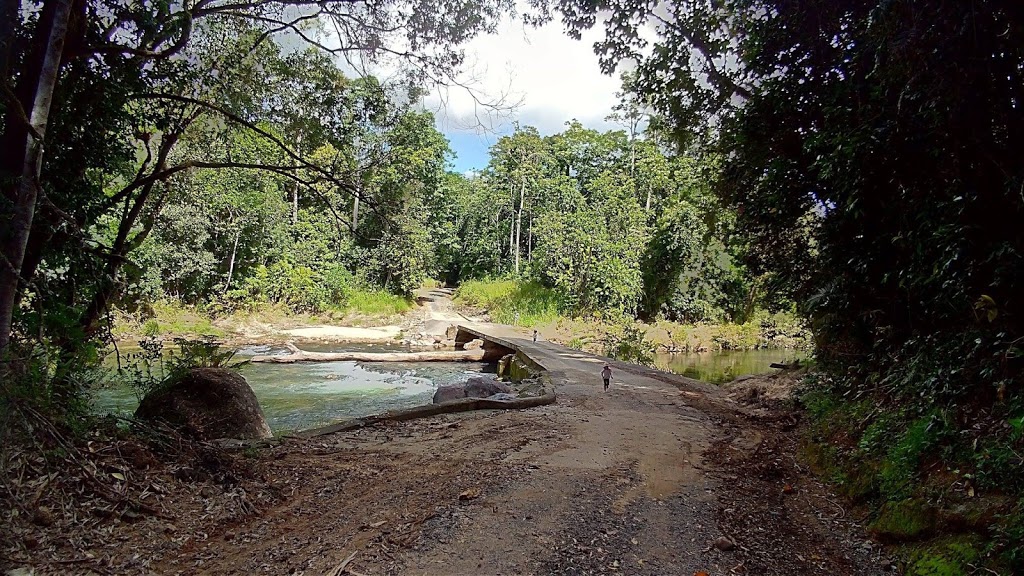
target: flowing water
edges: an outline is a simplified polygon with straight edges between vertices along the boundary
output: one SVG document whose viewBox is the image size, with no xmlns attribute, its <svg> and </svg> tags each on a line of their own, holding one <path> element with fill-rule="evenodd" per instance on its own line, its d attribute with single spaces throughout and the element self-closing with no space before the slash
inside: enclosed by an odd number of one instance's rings
<svg viewBox="0 0 1024 576">
<path fill-rule="evenodd" d="M 488 366 L 481 363 L 454 362 L 402 363 L 323 362 L 287 364 L 252 364 L 244 366 L 241 372 L 253 389 L 263 409 L 269 425 L 275 433 L 311 428 L 349 418 L 358 417 L 429 403 L 437 386 L 467 382 L 469 377 L 487 371 Z M 125 385 L 112 385 L 96 391 L 93 398 L 94 408 L 98 413 L 131 414 L 138 405 L 138 399 L 132 389 Z M 337 344 L 333 345 L 302 345 L 306 351 L 404 351 L 401 347 L 378 345 Z M 286 349 L 263 346 L 253 346 L 239 349 L 236 360 L 258 354 L 287 353 Z"/>
<path fill-rule="evenodd" d="M 726 383 L 742 375 L 767 373 L 771 372 L 770 363 L 789 363 L 796 359 L 806 358 L 806 352 L 791 350 L 752 350 L 750 351 L 726 351 L 678 354 L 660 354 L 655 357 L 655 364 L 657 368 L 706 382 L 717 384 Z"/>
<path fill-rule="evenodd" d="M 259 400 L 271 429 L 276 433 L 310 428 L 346 419 L 430 403 L 435 389 L 442 385 L 465 383 L 469 377 L 494 369 L 482 363 L 451 362 L 401 363 L 324 362 L 287 364 L 249 364 L 241 370 Z M 788 362 L 805 356 L 801 352 L 781 350 L 756 350 L 752 351 L 658 355 L 655 362 L 658 368 L 715 384 L 727 382 L 741 375 L 771 372 L 770 363 Z M 95 410 L 99 413 L 131 414 L 139 404 L 133 389 L 115 384 L 96 391 L 93 398 Z M 307 344 L 302 347 L 309 351 L 405 351 L 396 345 L 348 344 Z M 250 346 L 238 350 L 237 360 L 257 354 L 287 353 L 286 349 L 266 346 Z"/>
</svg>

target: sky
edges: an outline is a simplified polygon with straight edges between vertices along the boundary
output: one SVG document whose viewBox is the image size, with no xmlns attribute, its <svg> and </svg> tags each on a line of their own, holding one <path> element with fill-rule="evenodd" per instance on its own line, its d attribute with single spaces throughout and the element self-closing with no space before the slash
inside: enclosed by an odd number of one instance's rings
<svg viewBox="0 0 1024 576">
<path fill-rule="evenodd" d="M 590 30 L 580 42 L 569 38 L 563 31 L 561 22 L 557 20 L 539 28 L 526 27 L 520 22 L 503 22 L 496 34 L 478 37 L 466 47 L 466 79 L 483 98 L 495 99 L 505 96 L 507 101 L 518 103 L 514 111 L 501 115 L 483 113 L 470 94 L 460 87 L 436 91 L 424 101 L 424 106 L 436 113 L 437 127 L 449 140 L 456 156 L 452 162 L 452 170 L 465 173 L 484 168 L 488 160 L 488 149 L 501 135 L 511 133 L 514 122 L 536 127 L 543 136 L 563 131 L 566 121 L 577 119 L 586 127 L 602 130 L 617 128 L 613 123 L 605 120 L 617 100 L 615 93 L 620 87 L 618 78 L 602 74 L 591 45 L 603 35 L 603 30 Z"/>
</svg>

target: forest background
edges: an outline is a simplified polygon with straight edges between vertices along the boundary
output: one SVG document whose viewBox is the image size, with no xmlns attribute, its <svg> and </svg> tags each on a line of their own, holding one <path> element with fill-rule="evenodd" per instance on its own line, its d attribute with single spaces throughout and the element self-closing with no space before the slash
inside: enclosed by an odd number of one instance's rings
<svg viewBox="0 0 1024 576">
<path fill-rule="evenodd" d="M 562 133 L 544 137 L 525 125 L 495 144 L 487 170 L 472 178 L 446 173 L 447 144 L 417 104 L 425 86 L 457 83 L 461 45 L 519 7 L 510 2 L 234 2 L 140 3 L 99 0 L 3 1 L 0 31 L 0 72 L 4 82 L 0 220 L 0 343 L 5 415 L 40 413 L 76 427 L 117 314 L 136 315 L 142 325 L 160 301 L 199 307 L 211 316 L 271 304 L 308 312 L 361 305 L 394 310 L 425 279 L 464 283 L 463 299 L 483 301 L 526 324 L 551 315 L 755 323 L 758 332 L 791 325 L 774 311 L 796 312 L 814 335 L 816 369 L 803 400 L 815 422 L 808 457 L 856 501 L 870 503 L 876 523 L 910 527 L 897 538 L 912 541 L 931 531 L 938 503 L 984 504 L 921 562 L 951 570 L 980 563 L 1011 571 L 1024 570 L 1022 343 L 1019 294 L 1024 293 L 1024 163 L 1021 159 L 1024 14 L 1018 2 L 914 0 L 811 2 L 720 0 L 649 4 L 624 0 L 533 2 L 522 16 L 530 23 L 561 15 L 569 34 L 604 26 L 607 37 L 595 46 L 606 73 L 629 61 L 619 116 L 625 130 L 599 133 L 570 122 Z M 358 70 L 379 59 L 402 63 L 393 81 L 339 72 L 338 59 Z"/>
</svg>

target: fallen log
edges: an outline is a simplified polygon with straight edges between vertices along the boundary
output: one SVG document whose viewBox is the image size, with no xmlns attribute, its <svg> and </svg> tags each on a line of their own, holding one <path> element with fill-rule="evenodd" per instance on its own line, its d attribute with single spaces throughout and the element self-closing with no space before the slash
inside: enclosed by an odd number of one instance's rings
<svg viewBox="0 0 1024 576">
<path fill-rule="evenodd" d="M 483 398 L 466 398 L 440 404 L 422 405 L 406 409 L 386 412 L 382 414 L 347 420 L 333 424 L 296 433 L 296 437 L 309 438 L 357 429 L 385 422 L 397 422 L 438 415 L 489 409 L 501 410 L 530 408 L 554 403 L 557 399 L 553 392 L 547 391 L 544 395 L 506 400 L 494 400 Z"/>
<path fill-rule="evenodd" d="M 478 362 L 483 360 L 485 352 L 481 349 L 467 350 L 408 352 L 313 352 L 301 350 L 291 343 L 286 343 L 291 354 L 275 355 L 262 355 L 254 356 L 249 360 L 254 363 L 286 363 L 309 362 L 349 361 L 370 362 L 448 362 L 463 361 Z"/>
</svg>

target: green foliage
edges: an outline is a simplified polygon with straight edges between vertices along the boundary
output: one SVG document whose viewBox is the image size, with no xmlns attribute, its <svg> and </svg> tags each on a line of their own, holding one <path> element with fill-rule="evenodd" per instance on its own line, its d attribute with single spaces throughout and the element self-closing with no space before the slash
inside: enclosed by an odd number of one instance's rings
<svg viewBox="0 0 1024 576">
<path fill-rule="evenodd" d="M 380 290 L 371 290 L 355 289 L 351 292 L 346 304 L 348 310 L 360 314 L 378 316 L 393 316 L 407 311 L 412 307 L 408 298 Z"/>
<path fill-rule="evenodd" d="M 1020 474 L 1024 465 L 1024 456 L 1021 451 L 1024 444 L 1018 439 L 1014 440 L 1012 431 L 1009 438 L 1000 436 L 980 438 L 973 452 L 974 467 L 975 471 L 973 475 L 977 485 L 980 489 L 997 491 L 1006 491 L 1013 494 L 1024 494 L 1024 477 Z"/>
<path fill-rule="evenodd" d="M 1021 573 L 1024 569 L 1024 497 L 1016 502 L 1013 508 L 997 517 L 998 521 L 995 526 L 995 533 L 992 539 L 991 548 L 993 552 L 1005 566 L 1009 567 L 1011 573 Z"/>
<path fill-rule="evenodd" d="M 899 541 L 927 539 L 931 533 L 939 540 L 904 550 L 909 574 L 963 573 L 969 562 L 998 570 L 1018 571 L 1022 556 L 1019 535 L 1024 534 L 1021 505 L 1006 507 L 1004 493 L 1019 498 L 1024 491 L 1019 472 L 1022 461 L 1012 425 L 999 424 L 971 439 L 971 432 L 958 431 L 956 418 L 933 407 L 919 415 L 918 410 L 907 408 L 895 409 L 867 400 L 850 403 L 845 393 L 827 389 L 821 381 L 801 398 L 811 418 L 810 434 L 803 452 L 816 471 L 836 483 L 838 493 L 873 506 L 875 518 L 870 529 L 880 537 Z M 941 536 L 950 530 L 964 534 L 949 542 Z M 943 517 L 967 518 L 959 522 L 936 522 Z M 968 552 L 971 559 L 965 562 L 962 552 Z M 984 492 L 994 492 L 997 496 L 983 497 Z"/>
<path fill-rule="evenodd" d="M 943 539 L 935 543 L 920 547 L 911 551 L 905 573 L 909 576 L 964 576 L 975 573 L 978 565 L 983 559 L 979 544 L 976 538 L 968 537 L 954 537 Z"/>
<path fill-rule="evenodd" d="M 884 496 L 891 500 L 906 498 L 912 494 L 914 487 L 913 483 L 918 475 L 923 455 L 934 446 L 943 423 L 937 414 L 916 419 L 908 424 L 896 443 L 891 446 L 883 462 L 880 472 L 880 488 Z"/>
<path fill-rule="evenodd" d="M 87 431 L 93 422 L 89 402 L 89 392 L 104 385 L 110 375 L 100 364 L 101 346 L 96 343 L 89 343 L 72 351 L 43 343 L 16 342 L 0 353 L 0 433 L 5 433 L 25 420 L 28 414 L 32 416 L 41 415 L 72 436 L 79 436 Z"/>
<path fill-rule="evenodd" d="M 609 332 L 604 339 L 604 354 L 609 357 L 639 365 L 654 366 L 655 345 L 647 339 L 644 330 L 636 326 L 630 325 L 623 325 L 620 331 Z"/>
<path fill-rule="evenodd" d="M 869 530 L 878 537 L 888 541 L 907 541 L 920 538 L 928 533 L 934 527 L 934 513 L 920 500 L 907 499 L 896 502 L 888 502 L 882 506 L 879 515 L 869 526 Z"/>
<path fill-rule="evenodd" d="M 580 207 L 576 210 L 551 211 L 537 221 L 537 240 L 534 268 L 540 278 L 563 294 L 568 307 L 579 312 L 612 311 L 634 313 L 642 295 L 640 260 L 647 237 L 645 217 L 634 196 L 631 184 L 609 174 L 603 174 L 595 180 L 591 201 L 578 200 Z"/>
<path fill-rule="evenodd" d="M 536 327 L 557 322 L 562 316 L 562 298 L 557 292 L 534 281 L 528 282 L 521 282 L 510 280 L 479 280 L 463 283 L 456 292 L 455 299 L 457 303 L 486 309 L 494 322 L 527 327 Z"/>
<path fill-rule="evenodd" d="M 165 351 L 163 339 L 151 338 L 138 341 L 140 351 L 127 354 L 120 360 L 117 372 L 119 378 L 131 387 L 140 401 L 147 395 L 157 390 L 174 383 L 190 370 L 196 368 L 220 368 L 236 370 L 245 365 L 248 361 L 234 361 L 235 351 L 231 349 L 222 349 L 221 345 L 211 337 L 190 340 L 183 338 L 175 338 L 176 350 Z"/>
<path fill-rule="evenodd" d="M 161 332 L 159 321 L 153 318 L 145 321 L 142 331 L 144 336 L 151 337 L 158 336 Z"/>
</svg>

